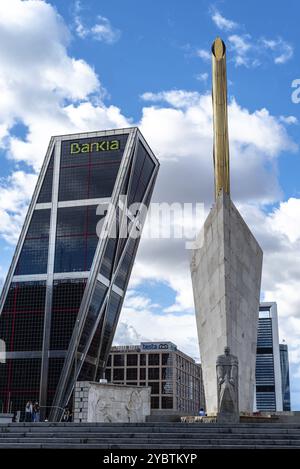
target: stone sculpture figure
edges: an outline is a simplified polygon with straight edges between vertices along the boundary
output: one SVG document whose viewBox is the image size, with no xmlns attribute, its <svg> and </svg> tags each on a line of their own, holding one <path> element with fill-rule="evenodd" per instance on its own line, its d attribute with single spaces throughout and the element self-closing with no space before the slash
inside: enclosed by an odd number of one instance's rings
<svg viewBox="0 0 300 469">
<path fill-rule="evenodd" d="M 224 347 L 224 354 L 217 357 L 216 366 L 218 398 L 218 422 L 229 423 L 239 422 L 238 390 L 238 360 L 236 356 L 230 354 L 230 347 Z"/>
</svg>

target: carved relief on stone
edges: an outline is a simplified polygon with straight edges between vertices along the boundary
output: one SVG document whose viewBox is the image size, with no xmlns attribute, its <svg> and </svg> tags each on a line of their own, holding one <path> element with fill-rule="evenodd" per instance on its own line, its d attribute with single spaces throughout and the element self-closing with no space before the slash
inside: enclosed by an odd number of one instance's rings
<svg viewBox="0 0 300 469">
<path fill-rule="evenodd" d="M 100 398 L 97 402 L 94 409 L 94 413 L 96 417 L 96 421 L 111 422 L 114 420 L 110 414 L 110 406 L 106 400 Z"/>
<path fill-rule="evenodd" d="M 141 392 L 137 390 L 134 390 L 131 394 L 128 402 L 125 407 L 126 407 L 128 414 L 128 421 L 130 422 L 134 422 L 138 420 L 139 419 L 139 415 L 137 411 L 142 407 L 143 400 L 142 399 Z"/>
</svg>

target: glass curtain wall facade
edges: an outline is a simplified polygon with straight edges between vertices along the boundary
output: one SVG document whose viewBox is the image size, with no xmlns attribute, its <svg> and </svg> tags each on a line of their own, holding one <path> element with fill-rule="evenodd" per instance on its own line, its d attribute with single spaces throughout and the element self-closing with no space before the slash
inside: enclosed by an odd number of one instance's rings
<svg viewBox="0 0 300 469">
<path fill-rule="evenodd" d="M 138 129 L 126 129 L 52 137 L 2 293 L 0 303 L 0 337 L 6 344 L 6 362 L 0 364 L 0 411 L 23 410 L 27 400 L 39 400 L 43 413 L 53 420 L 60 419 L 60 409 L 69 403 L 76 379 L 93 380 L 103 375 L 140 237 L 127 235 L 128 230 L 140 234 L 145 219 L 140 210 L 132 210 L 132 203 L 139 202 L 149 205 L 159 165 L 157 160 Z"/>
<path fill-rule="evenodd" d="M 288 348 L 287 344 L 281 344 L 279 345 L 280 353 L 281 376 L 282 380 L 282 389 L 283 407 L 283 411 L 291 411 L 290 387 L 289 370 L 289 365 Z"/>
<path fill-rule="evenodd" d="M 257 347 L 256 366 L 256 409 L 260 411 L 282 411 L 282 394 L 281 375 L 279 351 L 277 308 L 276 303 L 261 303 L 259 311 Z"/>
</svg>

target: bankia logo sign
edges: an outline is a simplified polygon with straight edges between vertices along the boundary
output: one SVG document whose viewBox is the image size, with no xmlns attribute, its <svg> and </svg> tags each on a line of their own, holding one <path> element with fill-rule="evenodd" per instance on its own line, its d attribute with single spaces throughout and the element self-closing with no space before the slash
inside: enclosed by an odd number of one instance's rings
<svg viewBox="0 0 300 469">
<path fill-rule="evenodd" d="M 120 149 L 120 140 L 101 140 L 90 143 L 71 142 L 70 145 L 70 154 L 73 155 L 85 153 L 115 151 Z"/>
</svg>

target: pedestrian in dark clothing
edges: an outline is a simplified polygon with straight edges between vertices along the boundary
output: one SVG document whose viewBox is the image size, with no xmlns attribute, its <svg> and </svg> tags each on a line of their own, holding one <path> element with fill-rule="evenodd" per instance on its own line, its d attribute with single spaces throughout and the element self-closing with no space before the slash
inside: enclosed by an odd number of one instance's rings
<svg viewBox="0 0 300 469">
<path fill-rule="evenodd" d="M 38 402 L 35 402 L 34 406 L 33 407 L 33 422 L 39 422 L 40 420 L 40 407 Z"/>
<path fill-rule="evenodd" d="M 69 410 L 68 406 L 65 406 L 64 410 L 63 419 L 61 419 L 65 422 L 68 422 L 69 420 L 70 412 L 70 408 Z"/>
</svg>

